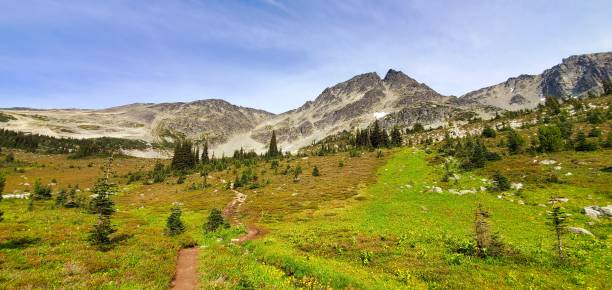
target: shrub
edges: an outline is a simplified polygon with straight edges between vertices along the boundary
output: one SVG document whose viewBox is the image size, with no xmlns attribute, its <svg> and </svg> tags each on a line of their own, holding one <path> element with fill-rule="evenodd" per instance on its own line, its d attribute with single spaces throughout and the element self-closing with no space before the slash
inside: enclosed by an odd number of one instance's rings
<svg viewBox="0 0 612 290">
<path fill-rule="evenodd" d="M 599 128 L 595 127 L 591 129 L 588 135 L 588 137 L 601 137 L 602 132 L 601 131 Z"/>
<path fill-rule="evenodd" d="M 166 227 L 166 234 L 170 236 L 174 236 L 182 233 L 185 231 L 185 227 L 181 219 L 181 216 L 182 212 L 179 206 L 178 205 L 174 205 L 171 209 L 171 213 L 167 220 Z"/>
<path fill-rule="evenodd" d="M 588 140 L 583 132 L 579 132 L 576 138 L 575 143 L 575 150 L 578 151 L 592 151 L 597 150 L 598 146 L 598 144 L 594 142 L 592 142 Z"/>
<path fill-rule="evenodd" d="M 591 124 L 599 124 L 603 123 L 607 119 L 604 111 L 600 109 L 595 109 L 587 112 L 587 121 Z"/>
<path fill-rule="evenodd" d="M 539 151 L 542 152 L 556 152 L 561 150 L 564 145 L 563 140 L 560 129 L 555 125 L 551 125 L 549 126 L 542 126 L 538 129 Z"/>
<path fill-rule="evenodd" d="M 487 125 L 483 130 L 481 134 L 483 137 L 488 138 L 495 138 L 496 136 L 496 131 L 494 129 Z"/>
</svg>

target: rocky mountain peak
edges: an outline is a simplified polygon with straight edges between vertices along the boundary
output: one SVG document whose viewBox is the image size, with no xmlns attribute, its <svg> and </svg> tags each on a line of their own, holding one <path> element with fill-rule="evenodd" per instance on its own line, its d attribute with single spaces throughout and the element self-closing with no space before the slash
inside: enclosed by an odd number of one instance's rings
<svg viewBox="0 0 612 290">
<path fill-rule="evenodd" d="M 392 89 L 395 88 L 407 86 L 415 86 L 419 85 L 419 83 L 405 74 L 401 71 L 397 71 L 393 69 L 389 69 L 385 76 L 383 80 L 383 82 L 389 85 Z"/>
</svg>

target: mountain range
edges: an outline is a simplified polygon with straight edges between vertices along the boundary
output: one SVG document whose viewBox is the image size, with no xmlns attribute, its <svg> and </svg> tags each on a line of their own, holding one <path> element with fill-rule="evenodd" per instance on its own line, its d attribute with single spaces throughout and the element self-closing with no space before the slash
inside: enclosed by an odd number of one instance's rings
<svg viewBox="0 0 612 290">
<path fill-rule="evenodd" d="M 0 109 L 1 114 L 12 116 L 0 124 L 0 128 L 59 137 L 89 138 L 105 136 L 144 140 L 151 143 L 169 142 L 176 138 L 188 138 L 198 141 L 207 140 L 216 154 L 228 154 L 236 149 L 243 148 L 263 152 L 274 129 L 283 150 L 294 151 L 317 140 L 341 131 L 367 127 L 377 118 L 384 127 L 389 129 L 395 126 L 410 128 L 417 122 L 429 127 L 436 127 L 451 122 L 464 122 L 474 118 L 488 119 L 503 111 L 535 108 L 547 96 L 559 98 L 570 97 L 582 97 L 590 93 L 600 95 L 603 91 L 603 82 L 612 78 L 612 52 L 606 52 L 573 56 L 563 59 L 561 63 L 537 75 L 522 75 L 510 78 L 506 82 L 473 91 L 459 97 L 441 95 L 425 84 L 417 81 L 400 71 L 390 69 L 383 78 L 374 72 L 362 74 L 323 90 L 319 96 L 296 109 L 280 114 L 234 105 L 219 99 L 212 99 L 189 102 L 150 104 L 140 103 L 100 110 L 60 109 L 45 110 L 24 108 Z"/>
</svg>

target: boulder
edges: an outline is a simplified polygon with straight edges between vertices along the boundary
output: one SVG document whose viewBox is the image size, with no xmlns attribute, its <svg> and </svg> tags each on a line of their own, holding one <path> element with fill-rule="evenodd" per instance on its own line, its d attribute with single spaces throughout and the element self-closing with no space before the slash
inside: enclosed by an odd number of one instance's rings
<svg viewBox="0 0 612 290">
<path fill-rule="evenodd" d="M 593 236 L 593 234 L 589 231 L 583 228 L 577 227 L 568 227 L 567 230 L 569 232 L 582 235 L 586 235 Z"/>
<path fill-rule="evenodd" d="M 606 217 L 611 218 L 612 216 L 612 205 L 607 205 L 606 207 L 592 206 L 590 206 L 583 208 L 583 213 L 587 216 L 591 218 L 596 219 L 600 217 Z"/>
</svg>

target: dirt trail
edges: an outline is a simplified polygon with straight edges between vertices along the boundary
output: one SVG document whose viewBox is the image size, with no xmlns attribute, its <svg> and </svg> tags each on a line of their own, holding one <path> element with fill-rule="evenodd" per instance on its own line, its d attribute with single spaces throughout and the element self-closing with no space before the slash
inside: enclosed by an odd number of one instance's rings
<svg viewBox="0 0 612 290">
<path fill-rule="evenodd" d="M 176 290 L 188 290 L 197 289 L 198 280 L 197 267 L 198 247 L 192 248 L 187 248 L 180 250 L 176 270 L 175 276 L 171 284 L 171 289 Z"/>
<path fill-rule="evenodd" d="M 242 205 L 247 199 L 247 195 L 236 190 L 231 190 L 235 193 L 235 197 L 228 204 L 223 211 L 223 215 L 234 225 L 242 225 L 242 222 L 238 218 L 238 214 Z M 241 244 L 249 240 L 255 239 L 262 233 L 261 230 L 251 226 L 247 226 L 247 233 L 244 235 L 232 240 L 233 243 Z"/>
</svg>

